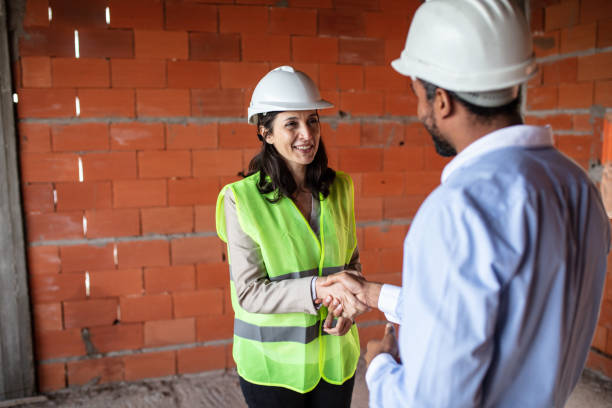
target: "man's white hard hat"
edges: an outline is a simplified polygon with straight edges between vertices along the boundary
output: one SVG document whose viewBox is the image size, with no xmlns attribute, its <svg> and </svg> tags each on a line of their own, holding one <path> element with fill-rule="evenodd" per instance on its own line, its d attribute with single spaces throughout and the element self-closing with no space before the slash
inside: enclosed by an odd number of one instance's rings
<svg viewBox="0 0 612 408">
<path fill-rule="evenodd" d="M 302 110 L 324 109 L 334 107 L 331 103 L 321 99 L 319 91 L 313 81 L 304 73 L 296 70 L 290 66 L 281 66 L 267 73 L 258 83 L 252 95 L 250 104 L 248 110 L 248 122 L 255 125 L 255 118 L 257 114 L 273 111 Z"/>
<path fill-rule="evenodd" d="M 419 78 L 445 89 L 456 92 L 461 98 L 480 106 L 491 107 L 503 105 L 513 100 L 518 93 L 518 86 L 537 73 L 532 44 L 530 29 L 524 16 L 512 0 L 429 0 L 418 8 L 413 18 L 401 56 L 391 63 L 392 67 L 401 74 Z"/>
</svg>

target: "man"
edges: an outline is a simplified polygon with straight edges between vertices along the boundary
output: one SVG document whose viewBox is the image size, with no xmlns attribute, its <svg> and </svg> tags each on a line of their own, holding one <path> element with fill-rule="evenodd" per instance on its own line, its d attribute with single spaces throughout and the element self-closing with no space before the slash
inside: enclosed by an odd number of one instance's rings
<svg viewBox="0 0 612 408">
<path fill-rule="evenodd" d="M 578 380 L 584 364 L 596 324 L 606 268 L 610 238 L 609 225 L 598 192 L 583 170 L 554 148 L 551 128 L 522 125 L 519 88 L 535 71 L 529 27 L 520 11 L 508 0 L 430 0 L 417 9 L 401 57 L 391 64 L 399 73 L 413 77 L 412 86 L 418 101 L 418 116 L 431 135 L 439 154 L 456 156 L 443 170 L 441 184 L 421 205 L 404 243 L 403 287 L 367 282 L 348 273 L 330 277 L 325 284 L 340 281 L 371 307 L 379 307 L 391 321 L 401 324 L 397 343 L 389 325 L 382 340 L 370 342 L 365 358 L 369 365 L 366 377 L 372 407 L 562 407 Z"/>
</svg>

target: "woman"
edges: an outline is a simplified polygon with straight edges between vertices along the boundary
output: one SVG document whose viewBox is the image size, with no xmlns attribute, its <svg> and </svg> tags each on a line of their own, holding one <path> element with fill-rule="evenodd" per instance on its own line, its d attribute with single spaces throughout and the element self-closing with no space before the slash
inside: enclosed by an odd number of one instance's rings
<svg viewBox="0 0 612 408">
<path fill-rule="evenodd" d="M 345 311 L 361 312 L 365 309 L 339 284 L 322 288 L 325 276 L 346 269 L 361 271 L 356 243 L 352 182 L 348 175 L 327 168 L 327 157 L 320 136 L 318 109 L 331 108 L 332 104 L 321 99 L 317 88 L 308 76 L 286 65 L 271 71 L 261 79 L 254 91 L 248 113 L 248 122 L 257 126 L 257 134 L 262 144 L 261 151 L 251 160 L 247 178 L 222 188 L 217 204 L 217 229 L 219 237 L 227 242 L 232 303 L 235 314 L 233 357 L 236 362 L 242 390 L 249 407 L 349 407 L 359 353 L 359 341 L 356 327 L 350 318 L 339 317 L 333 328 L 325 307 L 318 308 L 316 303 L 331 295 L 338 300 L 330 306 L 336 315 L 343 306 Z"/>
</svg>

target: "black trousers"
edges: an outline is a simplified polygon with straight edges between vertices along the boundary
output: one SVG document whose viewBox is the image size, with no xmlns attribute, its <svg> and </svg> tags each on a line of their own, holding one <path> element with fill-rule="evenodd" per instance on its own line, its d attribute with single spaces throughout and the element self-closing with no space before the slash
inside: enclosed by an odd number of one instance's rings
<svg viewBox="0 0 612 408">
<path fill-rule="evenodd" d="M 312 391 L 303 394 L 281 387 L 257 385 L 249 382 L 240 377 L 240 386 L 246 402 L 249 408 L 350 408 L 352 395 L 354 384 L 354 376 L 341 385 L 333 385 L 321 379 L 319 383 Z"/>
</svg>

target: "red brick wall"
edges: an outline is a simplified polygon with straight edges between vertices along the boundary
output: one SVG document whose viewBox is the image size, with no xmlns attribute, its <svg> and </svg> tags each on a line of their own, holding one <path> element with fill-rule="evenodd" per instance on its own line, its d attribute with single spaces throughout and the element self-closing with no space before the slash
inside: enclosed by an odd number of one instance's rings
<svg viewBox="0 0 612 408">
<path fill-rule="evenodd" d="M 409 90 L 409 80 L 393 72 L 388 63 L 400 54 L 412 14 L 420 0 L 287 0 L 281 8 L 273 0 L 89 0 L 27 0 L 16 71 L 23 196 L 28 236 L 28 256 L 40 386 L 43 391 L 87 383 L 98 377 L 100 382 L 128 380 L 231 367 L 232 316 L 225 249 L 214 232 L 214 205 L 219 188 L 245 169 L 259 145 L 253 127 L 246 124 L 246 111 L 254 85 L 269 69 L 288 63 L 308 73 L 336 108 L 322 111 L 323 135 L 333 168 L 349 172 L 355 181 L 358 236 L 365 274 L 371 279 L 399 283 L 401 272 L 401 245 L 411 219 L 424 198 L 439 182 L 440 171 L 447 161 L 437 156 L 426 133 L 415 117 L 415 100 Z M 528 122 L 552 122 L 557 130 L 558 146 L 586 166 L 600 157 L 602 110 L 591 105 L 610 106 L 610 53 L 599 50 L 611 45 L 608 1 L 572 2 L 570 16 L 559 1 L 533 1 L 532 9 L 543 73 L 531 82 L 528 94 Z M 382 315 L 375 310 L 359 318 L 362 342 L 381 332 Z M 74 30 L 78 30 L 80 58 L 75 59 Z M 110 25 L 105 22 L 105 7 L 110 7 Z M 75 98 L 80 101 L 80 115 L 76 117 Z"/>
</svg>

